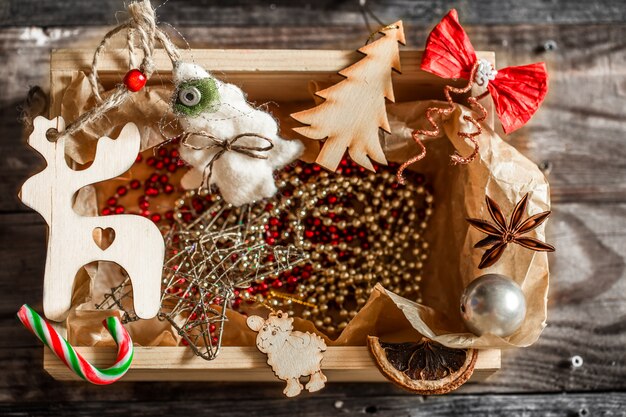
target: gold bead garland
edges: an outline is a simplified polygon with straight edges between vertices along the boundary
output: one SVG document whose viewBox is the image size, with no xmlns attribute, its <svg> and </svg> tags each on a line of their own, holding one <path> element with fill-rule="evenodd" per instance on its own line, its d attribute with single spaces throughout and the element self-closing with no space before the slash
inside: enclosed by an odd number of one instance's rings
<svg viewBox="0 0 626 417">
<path fill-rule="evenodd" d="M 418 174 L 413 175 L 418 179 L 401 186 L 396 182 L 391 168 L 383 167 L 376 173 L 366 173 L 348 161 L 343 161 L 341 174 L 334 174 L 301 164 L 280 173 L 278 186 L 284 197 L 272 208 L 268 231 L 271 236 L 291 241 L 296 247 L 308 252 L 310 257 L 310 269 L 294 268 L 302 275 L 297 285 L 286 288 L 303 302 L 295 306 L 292 300 L 256 293 L 255 300 L 260 303 L 269 302 L 274 307 L 295 309 L 298 315 L 313 322 L 316 327 L 330 335 L 339 333 L 365 304 L 374 285 L 379 281 L 385 288 L 408 298 L 421 301 L 420 290 L 421 272 L 427 257 L 428 244 L 423 238 L 423 231 L 427 228 L 433 205 L 433 196 L 424 185 L 418 183 L 424 179 Z M 284 282 L 295 274 L 282 273 L 271 285 Z"/>
<path fill-rule="evenodd" d="M 394 166 L 379 167 L 377 173 L 369 173 L 345 159 L 336 174 L 299 162 L 278 173 L 277 184 L 280 192 L 274 198 L 238 208 L 223 204 L 220 195 L 203 190 L 198 193 L 191 191 L 177 199 L 173 213 L 173 221 L 181 231 L 183 240 L 208 239 L 212 234 L 223 241 L 229 236 L 220 236 L 221 231 L 243 233 L 234 248 L 245 244 L 267 254 L 250 265 L 243 261 L 230 271 L 238 275 L 221 290 L 228 290 L 228 296 L 218 296 L 223 305 L 242 312 L 261 306 L 282 310 L 309 320 L 331 337 L 337 335 L 365 304 L 374 285 L 379 282 L 387 289 L 407 298 L 421 302 L 422 269 L 428 257 L 428 245 L 423 236 L 433 209 L 433 197 L 421 174 L 408 173 L 407 185 L 399 185 L 394 178 Z M 179 274 L 190 268 L 184 265 L 178 274 L 164 274 L 164 302 L 170 290 L 175 297 L 181 287 L 199 282 L 196 278 L 179 283 Z M 283 265 L 280 248 L 294 248 L 292 254 L 301 253 L 301 260 L 291 259 Z M 220 322 L 213 332 L 200 331 L 200 335 L 218 339 L 203 343 L 219 347 Z M 169 239 L 168 251 L 184 249 L 190 245 Z M 225 257 L 216 253 L 207 255 L 206 262 L 218 263 Z"/>
</svg>

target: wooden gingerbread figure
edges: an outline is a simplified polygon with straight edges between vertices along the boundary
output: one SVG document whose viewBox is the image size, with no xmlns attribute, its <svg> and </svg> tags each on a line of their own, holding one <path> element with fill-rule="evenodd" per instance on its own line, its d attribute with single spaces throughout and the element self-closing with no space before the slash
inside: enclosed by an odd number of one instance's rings
<svg viewBox="0 0 626 417">
<path fill-rule="evenodd" d="M 258 333 L 256 341 L 257 348 L 268 356 L 268 363 L 278 378 L 287 382 L 287 386 L 283 392 L 288 397 L 293 397 L 299 395 L 303 388 L 299 378 L 305 376 L 310 376 L 309 381 L 304 388 L 311 392 L 319 391 L 324 387 L 327 379 L 321 370 L 321 362 L 323 358 L 323 353 L 327 347 L 323 339 L 315 334 L 293 331 L 293 319 L 285 313 L 280 311 L 270 314 L 267 320 L 257 316 L 248 316 L 247 323 L 250 328 Z"/>
<path fill-rule="evenodd" d="M 119 215 L 103 217 L 87 217 L 77 214 L 73 209 L 74 196 L 82 187 L 113 178 L 127 171 L 134 162 L 140 149 L 140 135 L 137 127 L 131 123 L 126 124 L 115 141 L 105 136 L 99 139 L 93 164 L 86 169 L 79 171 L 71 169 L 66 162 L 64 135 L 60 135 L 58 140 L 48 140 L 47 132 L 52 129 L 62 133 L 66 125 L 61 117 L 51 120 L 39 116 L 34 121 L 34 129 L 27 142 L 46 159 L 47 165 L 45 169 L 29 178 L 22 187 L 19 198 L 28 206 L 39 212 L 49 226 L 47 254 L 44 283 L 44 313 L 50 320 L 60 321 L 65 318 L 71 306 L 72 288 L 76 274 L 83 265 L 99 260 L 115 262 L 125 269 L 131 279 L 133 289 L 135 313 L 141 318 L 151 318 L 157 314 L 160 306 L 160 284 L 164 255 L 164 241 L 156 225 L 147 219 L 136 215 Z M 108 231 L 113 240 L 108 247 L 101 247 L 96 239 L 102 231 Z"/>
</svg>

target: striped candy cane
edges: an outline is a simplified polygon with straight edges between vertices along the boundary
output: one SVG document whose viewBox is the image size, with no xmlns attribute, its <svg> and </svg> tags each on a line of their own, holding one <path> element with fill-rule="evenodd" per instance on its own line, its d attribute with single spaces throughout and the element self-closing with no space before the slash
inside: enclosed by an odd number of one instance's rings
<svg viewBox="0 0 626 417">
<path fill-rule="evenodd" d="M 103 321 L 118 346 L 118 355 L 114 365 L 106 369 L 99 369 L 89 363 L 49 324 L 35 311 L 29 306 L 24 304 L 17 313 L 18 318 L 24 325 L 29 330 L 51 349 L 54 353 L 67 367 L 84 380 L 99 385 L 104 385 L 113 383 L 120 379 L 129 369 L 133 358 L 134 348 L 130 336 L 117 317 L 109 317 Z"/>
</svg>

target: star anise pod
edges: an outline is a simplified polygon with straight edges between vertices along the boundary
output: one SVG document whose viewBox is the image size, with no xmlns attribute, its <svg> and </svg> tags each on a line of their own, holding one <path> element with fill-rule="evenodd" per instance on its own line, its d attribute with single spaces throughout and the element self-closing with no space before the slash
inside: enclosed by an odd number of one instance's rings
<svg viewBox="0 0 626 417">
<path fill-rule="evenodd" d="M 497 262 L 503 253 L 509 243 L 516 243 L 528 249 L 539 251 L 553 252 L 556 248 L 537 239 L 521 236 L 535 229 L 545 221 L 551 213 L 551 211 L 546 211 L 532 216 L 522 221 L 527 205 L 528 193 L 516 204 L 508 224 L 501 209 L 495 201 L 486 196 L 486 203 L 491 217 L 496 224 L 481 219 L 467 218 L 471 226 L 488 235 L 488 236 L 474 245 L 475 248 L 489 247 L 483 255 L 479 267 L 481 269 L 486 268 Z"/>
</svg>

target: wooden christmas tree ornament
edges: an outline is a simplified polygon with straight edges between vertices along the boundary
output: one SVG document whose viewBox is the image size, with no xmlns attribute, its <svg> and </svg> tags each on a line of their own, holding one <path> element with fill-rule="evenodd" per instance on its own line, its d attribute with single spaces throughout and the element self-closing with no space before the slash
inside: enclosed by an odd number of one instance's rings
<svg viewBox="0 0 626 417">
<path fill-rule="evenodd" d="M 395 100 L 392 83 L 392 70 L 400 72 L 400 64 L 399 43 L 405 45 L 405 40 L 402 22 L 399 21 L 380 30 L 381 38 L 357 50 L 364 54 L 364 58 L 339 72 L 346 79 L 315 94 L 326 100 L 313 108 L 292 114 L 293 119 L 309 126 L 294 128 L 295 131 L 311 139 L 326 141 L 317 158 L 316 162 L 327 169 L 335 171 L 347 149 L 351 158 L 360 165 L 370 170 L 375 171 L 370 159 L 384 165 L 388 164 L 379 140 L 379 128 L 389 133 L 390 129 L 385 106 L 385 98 L 393 102 Z"/>
<path fill-rule="evenodd" d="M 322 352 L 326 351 L 327 347 L 323 339 L 317 335 L 307 332 L 293 331 L 293 319 L 281 311 L 270 314 L 267 320 L 257 316 L 248 317 L 247 324 L 250 328 L 258 333 L 256 341 L 257 348 L 268 357 L 267 362 L 272 368 L 278 378 L 287 382 L 287 386 L 283 392 L 288 397 L 298 396 L 303 388 L 299 377 L 310 376 L 309 381 L 304 388 L 310 392 L 320 391 L 324 387 L 327 379 L 320 369 L 323 356 Z"/>
<path fill-rule="evenodd" d="M 156 225 L 146 218 L 134 215 L 119 215 L 107 217 L 87 217 L 77 214 L 73 208 L 74 197 L 82 187 L 116 177 L 130 169 L 140 149 L 140 135 L 137 127 L 131 123 L 125 125 L 117 139 L 113 140 L 107 137 L 100 138 L 92 166 L 80 171 L 69 168 L 65 156 L 65 135 L 58 135 L 56 140 L 48 140 L 48 131 L 64 132 L 66 122 L 60 117 L 50 120 L 39 117 L 34 120 L 33 131 L 27 143 L 45 158 L 47 165 L 44 170 L 34 175 L 25 182 L 20 192 L 20 199 L 28 206 L 39 212 L 49 226 L 47 254 L 44 283 L 44 313 L 50 320 L 61 321 L 66 317 L 71 305 L 72 288 L 76 274 L 83 265 L 99 260 L 115 262 L 125 269 L 131 278 L 134 295 L 134 308 L 140 318 L 151 318 L 157 314 L 160 306 L 160 281 L 164 256 L 164 241 Z M 110 236 L 106 245 L 99 241 L 103 231 Z"/>
</svg>

